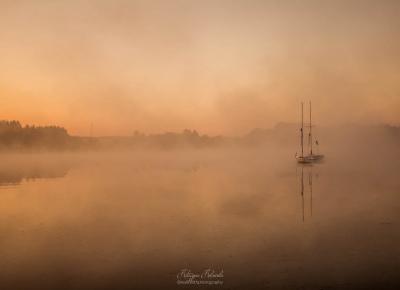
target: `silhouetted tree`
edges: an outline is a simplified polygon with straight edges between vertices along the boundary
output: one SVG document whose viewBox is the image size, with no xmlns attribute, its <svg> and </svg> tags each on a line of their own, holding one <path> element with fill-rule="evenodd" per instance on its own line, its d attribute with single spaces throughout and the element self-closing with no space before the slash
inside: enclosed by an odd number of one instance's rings
<svg viewBox="0 0 400 290">
<path fill-rule="evenodd" d="M 4 121 L 0 121 L 0 146 L 4 148 L 31 148 L 54 149 L 62 149 L 67 148 L 70 138 L 65 128 L 54 126 L 28 126 L 22 127 L 18 121 Z"/>
</svg>

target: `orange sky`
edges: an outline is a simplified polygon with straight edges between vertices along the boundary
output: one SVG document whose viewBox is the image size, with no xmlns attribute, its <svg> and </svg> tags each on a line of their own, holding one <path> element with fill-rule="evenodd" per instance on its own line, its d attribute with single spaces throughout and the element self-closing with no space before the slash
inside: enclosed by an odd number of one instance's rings
<svg viewBox="0 0 400 290">
<path fill-rule="evenodd" d="M 0 1 L 0 109 L 0 119 L 17 119 L 24 123 L 43 125 L 54 124 L 66 127 L 71 134 L 87 135 L 93 122 L 95 135 L 131 134 L 135 130 L 147 132 L 179 131 L 189 127 L 210 134 L 241 134 L 255 127 L 270 127 L 281 121 L 293 122 L 298 120 L 299 101 L 311 99 L 314 103 L 316 122 L 325 125 L 347 122 L 400 124 L 400 1 L 169 1 L 107 1 L 103 0 L 69 1 L 39 0 L 35 1 L 6 1 Z"/>
</svg>

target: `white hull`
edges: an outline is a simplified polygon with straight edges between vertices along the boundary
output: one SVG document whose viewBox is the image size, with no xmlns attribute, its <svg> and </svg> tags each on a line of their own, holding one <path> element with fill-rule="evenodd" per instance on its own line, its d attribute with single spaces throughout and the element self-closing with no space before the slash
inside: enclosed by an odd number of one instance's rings
<svg viewBox="0 0 400 290">
<path fill-rule="evenodd" d="M 308 158 L 306 159 L 313 161 L 311 162 L 315 162 L 322 161 L 324 159 L 324 155 L 318 154 L 314 155 L 316 154 L 311 154 L 307 156 L 304 158 Z"/>
<path fill-rule="evenodd" d="M 309 164 L 313 162 L 314 161 L 309 158 L 307 157 L 309 156 L 297 156 L 296 159 L 298 163 L 305 164 Z"/>
</svg>

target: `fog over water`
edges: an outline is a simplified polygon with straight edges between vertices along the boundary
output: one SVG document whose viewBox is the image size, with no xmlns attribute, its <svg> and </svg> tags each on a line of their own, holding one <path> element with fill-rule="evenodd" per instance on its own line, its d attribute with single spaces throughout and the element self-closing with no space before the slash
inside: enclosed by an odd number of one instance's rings
<svg viewBox="0 0 400 290">
<path fill-rule="evenodd" d="M 326 289 L 396 289 L 399 285 L 396 269 L 400 266 L 398 245 L 400 241 L 399 223 L 400 181 L 398 177 L 400 166 L 398 143 L 387 136 L 369 144 L 359 135 L 353 132 L 338 141 L 324 144 L 320 149 L 327 156 L 324 163 L 301 167 L 294 160 L 295 145 L 277 146 L 272 144 L 255 147 L 233 147 L 208 149 L 156 150 L 113 152 L 11 154 L 2 153 L 1 186 L 0 220 L 1 264 L 0 282 L 3 289 L 173 289 L 186 287 L 176 285 L 177 275 L 182 269 L 190 269 L 194 272 L 210 268 L 224 271 L 224 286 L 214 286 L 230 289 Z M 6 183 L 8 172 L 13 172 L 11 183 Z M 304 189 L 301 195 L 301 179 L 303 175 Z"/>
<path fill-rule="evenodd" d="M 249 0 L 190 1 L 176 0 L 68 0 L 2 0 L 0 9 L 0 290 L 181 289 L 316 289 L 400 289 L 400 194 L 400 0 L 301 1 Z M 305 120 L 308 124 L 308 100 L 313 106 L 314 143 L 314 152 L 325 154 L 324 162 L 302 167 L 294 160 L 299 151 L 299 105 L 303 100 L 306 106 Z M 198 274 L 207 269 L 223 273 L 222 285 L 178 285 L 183 270 Z M 310 152 L 306 134 L 305 153 Z"/>
</svg>

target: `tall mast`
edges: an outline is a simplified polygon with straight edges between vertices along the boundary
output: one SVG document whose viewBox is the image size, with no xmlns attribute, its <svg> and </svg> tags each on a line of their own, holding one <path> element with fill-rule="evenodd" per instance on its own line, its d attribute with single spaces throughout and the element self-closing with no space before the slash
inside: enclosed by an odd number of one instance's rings
<svg viewBox="0 0 400 290">
<path fill-rule="evenodd" d="M 303 102 L 301 102 L 301 130 L 300 128 L 301 134 L 301 157 L 305 156 L 302 154 L 304 154 L 303 149 L 303 129 L 304 125 L 303 110 Z"/>
<path fill-rule="evenodd" d="M 312 130 L 312 119 L 311 115 L 312 117 L 311 101 L 309 102 L 310 114 L 310 122 L 309 133 L 310 147 L 311 145 L 310 149 L 310 153 L 312 156 L 313 152 L 313 147 Z"/>
<path fill-rule="evenodd" d="M 90 126 L 90 136 L 92 139 L 93 135 L 93 123 L 91 123 Z"/>
</svg>

